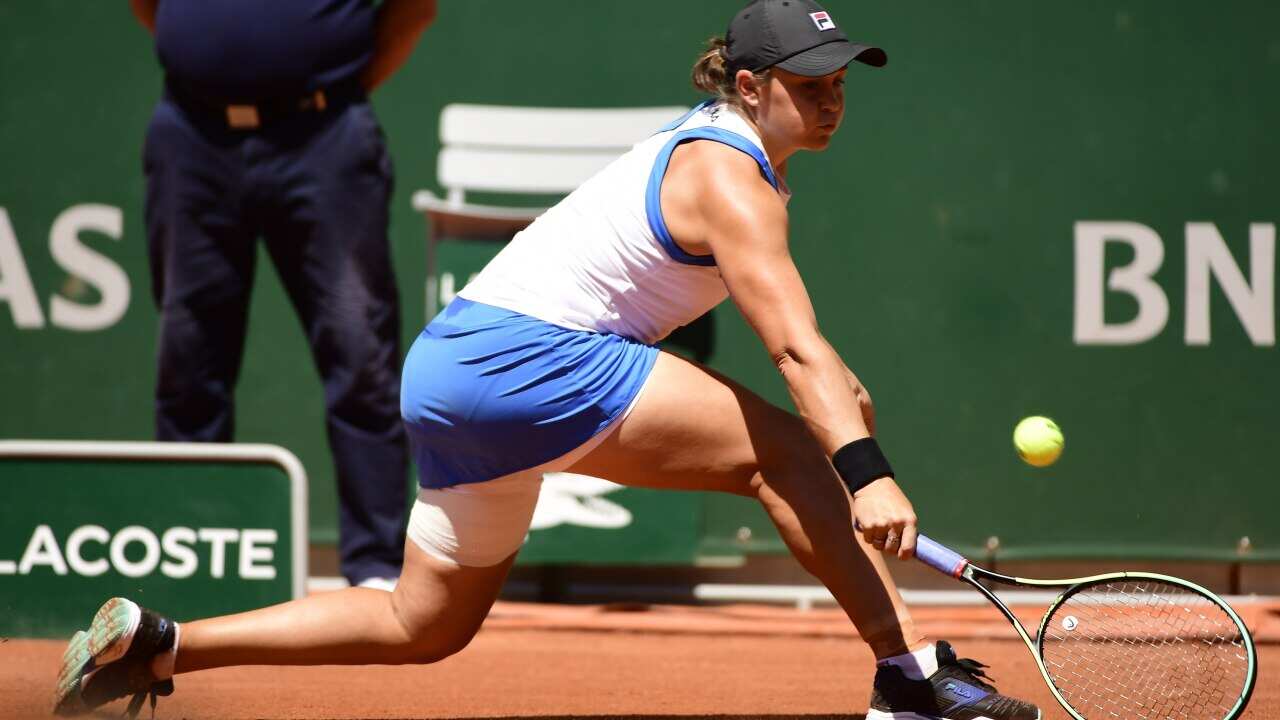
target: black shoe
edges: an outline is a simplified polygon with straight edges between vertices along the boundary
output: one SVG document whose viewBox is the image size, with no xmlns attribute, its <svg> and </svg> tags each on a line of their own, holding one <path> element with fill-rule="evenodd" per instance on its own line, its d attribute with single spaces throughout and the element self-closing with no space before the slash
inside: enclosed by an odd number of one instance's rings
<svg viewBox="0 0 1280 720">
<path fill-rule="evenodd" d="M 132 695 L 127 712 L 133 718 L 149 696 L 153 714 L 157 696 L 169 696 L 173 691 L 172 679 L 156 680 L 150 668 L 155 655 L 174 649 L 175 623 L 124 598 L 112 598 L 96 612 L 88 631 L 77 631 L 64 654 L 55 692 L 54 712 L 66 716 L 83 714 L 113 700 Z"/>
<path fill-rule="evenodd" d="M 989 679 L 982 670 L 986 665 L 970 659 L 958 659 L 950 645 L 944 641 L 937 641 L 936 646 L 938 670 L 926 680 L 908 679 L 900 668 L 890 664 L 879 667 L 874 680 L 871 706 L 866 720 L 1040 720 L 1040 711 L 1035 706 L 997 693 L 996 688 L 983 679 Z"/>
</svg>

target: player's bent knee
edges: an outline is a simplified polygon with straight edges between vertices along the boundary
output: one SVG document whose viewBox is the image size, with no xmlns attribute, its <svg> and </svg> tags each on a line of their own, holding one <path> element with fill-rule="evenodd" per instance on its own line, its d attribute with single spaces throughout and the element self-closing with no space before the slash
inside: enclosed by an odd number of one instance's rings
<svg viewBox="0 0 1280 720">
<path fill-rule="evenodd" d="M 799 483 L 808 488 L 812 488 L 815 482 L 828 475 L 834 477 L 834 472 L 820 445 L 807 433 L 803 436 L 794 436 L 788 441 L 759 456 L 757 472 L 751 480 L 752 492 L 758 496 L 761 489 L 766 485 L 780 491 L 790 485 Z"/>
<path fill-rule="evenodd" d="M 400 640 L 389 654 L 396 659 L 388 661 L 394 664 L 426 664 L 439 661 L 459 652 L 467 646 L 479 631 L 487 610 L 471 606 L 462 605 L 453 607 L 438 607 L 431 611 L 415 613 L 396 608 L 397 617 L 402 629 Z"/>
<path fill-rule="evenodd" d="M 424 642 L 415 648 L 412 661 L 419 664 L 428 664 L 438 662 L 458 653 L 467 647 L 478 632 L 479 626 L 462 630 L 452 629 L 441 629 L 439 635 L 429 638 L 423 638 Z"/>
<path fill-rule="evenodd" d="M 766 485 L 778 488 L 798 482 L 804 483 L 832 471 L 821 447 L 813 437 L 801 419 L 781 409 L 770 406 L 764 418 L 766 432 L 752 433 L 749 452 L 751 457 L 734 470 L 734 474 L 741 473 L 741 483 L 718 488 L 729 492 L 758 500 Z"/>
</svg>

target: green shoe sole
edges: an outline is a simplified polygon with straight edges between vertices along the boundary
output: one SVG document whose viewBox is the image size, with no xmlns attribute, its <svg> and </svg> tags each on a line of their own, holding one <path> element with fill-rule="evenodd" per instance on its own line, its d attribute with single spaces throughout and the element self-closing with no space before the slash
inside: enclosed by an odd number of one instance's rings
<svg viewBox="0 0 1280 720">
<path fill-rule="evenodd" d="M 93 671 L 119 659 L 127 653 L 141 617 L 141 609 L 134 603 L 123 598 L 112 598 L 98 609 L 87 631 L 76 631 L 63 654 L 57 683 L 55 689 L 54 712 L 59 715 L 75 715 L 88 712 L 80 696 L 86 678 L 90 677 Z"/>
</svg>

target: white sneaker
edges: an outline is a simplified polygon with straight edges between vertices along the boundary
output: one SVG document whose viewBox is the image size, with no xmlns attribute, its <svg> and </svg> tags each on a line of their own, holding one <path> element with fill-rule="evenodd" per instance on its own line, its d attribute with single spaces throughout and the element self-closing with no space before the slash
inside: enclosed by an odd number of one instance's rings
<svg viewBox="0 0 1280 720">
<path fill-rule="evenodd" d="M 369 577 L 357 584 L 358 587 L 369 588 L 390 592 L 394 591 L 398 581 L 398 577 Z"/>
</svg>

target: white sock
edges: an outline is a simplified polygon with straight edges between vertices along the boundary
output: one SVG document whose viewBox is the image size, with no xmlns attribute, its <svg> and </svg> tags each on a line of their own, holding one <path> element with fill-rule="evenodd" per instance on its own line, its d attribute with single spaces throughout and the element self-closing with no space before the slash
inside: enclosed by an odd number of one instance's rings
<svg viewBox="0 0 1280 720">
<path fill-rule="evenodd" d="M 174 671 L 180 636 L 180 625 L 174 622 L 174 640 L 173 647 L 168 651 L 157 655 L 153 660 L 151 666 L 151 670 L 153 675 L 157 681 L 162 681 L 170 678 L 174 675 Z"/>
<path fill-rule="evenodd" d="M 931 643 L 915 651 L 883 659 L 877 662 L 877 666 L 893 665 L 899 667 L 908 679 L 926 679 L 936 672 L 938 668 L 935 645 Z"/>
</svg>

